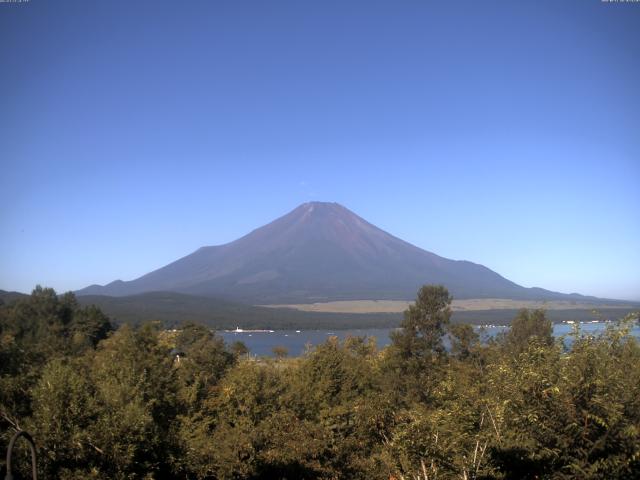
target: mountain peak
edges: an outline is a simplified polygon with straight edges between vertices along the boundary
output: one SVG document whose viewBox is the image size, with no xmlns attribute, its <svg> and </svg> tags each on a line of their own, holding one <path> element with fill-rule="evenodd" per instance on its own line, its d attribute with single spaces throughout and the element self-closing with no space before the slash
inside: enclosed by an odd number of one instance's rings
<svg viewBox="0 0 640 480">
<path fill-rule="evenodd" d="M 410 244 L 380 229 L 338 203 L 313 201 L 304 203 L 283 216 L 228 244 L 202 248 L 172 263 L 132 281 L 113 283 L 104 287 L 90 287 L 78 293 L 83 294 L 127 295 L 155 291 L 168 291 L 232 299 L 252 303 L 293 303 L 335 300 L 383 299 L 412 299 L 420 286 L 429 283 L 444 284 L 456 298 L 488 298 L 537 299 L 562 297 L 562 295 L 540 289 L 525 289 L 483 266 L 469 262 L 446 259 Z"/>
<path fill-rule="evenodd" d="M 337 206 L 338 207 L 345 209 L 346 208 L 336 202 L 316 201 L 310 201 L 304 203 L 299 206 L 302 207 L 307 207 L 312 206 L 322 208 L 332 208 Z"/>
<path fill-rule="evenodd" d="M 324 248 L 332 245 L 343 250 L 354 251 L 360 249 L 362 254 L 364 250 L 371 250 L 372 243 L 383 242 L 393 237 L 372 225 L 345 207 L 337 203 L 316 201 L 302 204 L 282 217 L 256 231 L 261 231 L 264 237 L 268 232 L 270 240 L 277 240 L 300 248 L 304 245 L 311 243 L 325 242 Z"/>
<path fill-rule="evenodd" d="M 345 207 L 335 202 L 330 202 L 312 201 L 301 204 L 291 212 L 293 213 L 295 212 L 309 215 L 315 213 L 315 214 L 324 213 L 347 214 L 353 215 L 353 213 Z"/>
</svg>

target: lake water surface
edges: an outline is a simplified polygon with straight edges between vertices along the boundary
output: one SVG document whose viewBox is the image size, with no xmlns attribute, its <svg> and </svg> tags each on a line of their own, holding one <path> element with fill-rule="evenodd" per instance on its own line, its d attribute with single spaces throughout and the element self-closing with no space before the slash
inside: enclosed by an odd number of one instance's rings
<svg viewBox="0 0 640 480">
<path fill-rule="evenodd" d="M 393 329 L 380 329 L 325 330 L 278 330 L 270 332 L 218 332 L 228 344 L 241 340 L 249 349 L 252 355 L 263 356 L 273 356 L 272 349 L 277 346 L 282 346 L 288 349 L 289 356 L 298 356 L 303 354 L 307 345 L 313 347 L 322 343 L 332 336 L 337 336 L 340 340 L 350 336 L 360 336 L 375 337 L 378 347 L 384 347 L 390 343 L 389 334 Z M 598 323 L 583 323 L 579 325 L 582 333 L 592 335 L 602 332 L 608 324 L 603 321 Z M 482 329 L 476 327 L 483 339 L 494 336 L 508 328 L 504 326 L 489 326 Z M 573 325 L 564 323 L 554 324 L 554 335 L 559 336 L 571 333 Z M 640 339 L 640 326 L 636 323 L 631 333 Z"/>
</svg>

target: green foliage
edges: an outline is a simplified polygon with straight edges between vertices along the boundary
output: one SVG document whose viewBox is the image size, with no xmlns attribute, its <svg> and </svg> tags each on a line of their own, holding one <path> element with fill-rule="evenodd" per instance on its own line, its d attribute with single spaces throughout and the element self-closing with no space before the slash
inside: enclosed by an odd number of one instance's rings
<svg viewBox="0 0 640 480">
<path fill-rule="evenodd" d="M 166 468 L 166 452 L 171 450 L 171 429 L 176 407 L 176 383 L 173 361 L 167 349 L 158 343 L 158 331 L 151 325 L 146 325 L 137 330 L 124 326 L 108 339 L 102 342 L 91 359 L 91 376 L 95 386 L 96 398 L 100 413 L 92 427 L 93 438 L 103 453 L 100 458 L 101 471 L 107 471 L 112 478 L 129 478 L 142 477 L 149 472 L 159 472 Z"/>
<path fill-rule="evenodd" d="M 404 399 L 429 402 L 433 387 L 440 375 L 442 363 L 446 355 L 443 339 L 448 327 L 451 314 L 450 304 L 452 300 L 447 289 L 440 285 L 425 285 L 419 290 L 415 304 L 410 306 L 405 312 L 401 328 L 391 334 L 391 343 L 384 367 L 393 390 L 401 394 Z"/>
<path fill-rule="evenodd" d="M 476 333 L 471 325 L 463 324 L 454 324 L 449 327 L 448 331 L 451 342 L 451 353 L 456 356 L 462 359 L 468 359 L 479 346 L 479 335 Z"/>
<path fill-rule="evenodd" d="M 248 357 L 244 345 L 228 346 L 206 327 L 187 323 L 178 331 L 162 331 L 157 324 L 120 328 L 114 333 L 107 317 L 97 308 L 79 306 L 71 293 L 59 297 L 52 290 L 37 288 L 30 297 L 0 305 L 0 420 L 5 442 L 15 428 L 27 428 L 37 440 L 42 477 L 66 479 L 390 479 L 499 479 L 530 478 L 631 479 L 640 477 L 640 344 L 627 330 L 636 316 L 596 337 L 582 335 L 577 328 L 567 340 L 568 348 L 551 336 L 551 326 L 543 311 L 519 312 L 510 331 L 497 341 L 482 344 L 470 325 L 450 324 L 450 297 L 443 287 L 425 286 L 420 291 L 415 305 L 406 312 L 402 330 L 393 335 L 391 346 L 379 351 L 373 338 L 350 337 L 341 342 L 334 336 L 299 358 L 259 359 Z"/>
<path fill-rule="evenodd" d="M 247 355 L 250 353 L 249 349 L 244 342 L 240 341 L 235 341 L 230 345 L 230 350 L 236 358 L 239 358 Z"/>
<path fill-rule="evenodd" d="M 432 353 L 442 354 L 444 350 L 442 339 L 450 320 L 451 312 L 450 306 L 452 299 L 447 289 L 440 285 L 425 285 L 418 292 L 416 302 L 407 309 L 401 327 L 403 332 L 395 334 L 394 343 L 406 349 L 405 355 L 428 355 Z"/>
<path fill-rule="evenodd" d="M 288 356 L 289 352 L 287 347 L 281 346 L 277 346 L 273 347 L 272 351 L 274 355 L 277 359 L 282 359 Z"/>
<path fill-rule="evenodd" d="M 559 346 L 550 346 L 539 337 L 529 341 L 528 346 L 516 357 L 505 355 L 490 367 L 488 381 L 495 393 L 492 399 L 500 419 L 502 436 L 501 443 L 493 448 L 492 455 L 498 468 L 510 477 L 533 478 L 552 475 L 561 478 L 632 478 L 632 472 L 638 472 L 640 444 L 638 397 L 640 393 L 640 349 L 637 340 L 613 330 L 598 338 L 576 336 L 570 353 L 562 353 Z"/>
<path fill-rule="evenodd" d="M 87 369 L 78 361 L 68 361 L 64 359 L 54 359 L 46 365 L 38 382 L 33 389 L 32 394 L 33 409 L 32 426 L 33 430 L 38 432 L 38 443 L 45 446 L 42 467 L 49 475 L 54 476 L 64 469 L 69 471 L 79 469 L 91 458 L 94 462 L 96 452 L 92 446 L 91 428 L 96 419 L 98 410 L 95 400 L 95 389 L 91 383 Z"/>
<path fill-rule="evenodd" d="M 202 405 L 218 382 L 235 361 L 234 354 L 227 350 L 223 340 L 201 325 L 188 324 L 182 330 L 176 341 L 177 348 L 183 354 L 180 359 L 176 360 L 176 376 L 180 385 L 179 397 L 182 403 L 182 410 L 187 409 L 189 413 L 200 411 Z"/>
<path fill-rule="evenodd" d="M 554 343 L 552 322 L 547 318 L 544 310 L 539 309 L 532 311 L 523 308 L 514 319 L 509 330 L 504 339 L 506 343 L 513 351 L 518 352 L 522 351 L 528 348 L 529 341 L 535 339 L 543 344 L 548 346 Z"/>
<path fill-rule="evenodd" d="M 33 412 L 33 404 L 32 389 L 36 388 L 44 374 L 53 375 L 45 366 L 54 359 L 70 359 L 93 349 L 98 342 L 106 338 L 112 330 L 110 320 L 94 307 L 81 307 L 71 292 L 58 297 L 54 290 L 37 286 L 30 296 L 19 297 L 14 301 L 0 305 L 0 442 L 5 445 L 15 429 L 28 427 L 32 415 L 37 417 L 37 412 Z"/>
</svg>

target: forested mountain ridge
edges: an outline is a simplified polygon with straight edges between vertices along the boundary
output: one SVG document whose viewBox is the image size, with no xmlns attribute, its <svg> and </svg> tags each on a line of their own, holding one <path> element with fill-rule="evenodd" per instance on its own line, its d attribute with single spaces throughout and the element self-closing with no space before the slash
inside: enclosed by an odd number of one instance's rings
<svg viewBox="0 0 640 480">
<path fill-rule="evenodd" d="M 311 312 L 287 308 L 268 308 L 244 304 L 211 297 L 196 296 L 172 292 L 150 292 L 127 296 L 86 295 L 77 297 L 78 304 L 86 306 L 96 305 L 117 324 L 127 323 L 135 325 L 151 321 L 160 321 L 166 327 L 173 327 L 187 321 L 195 322 L 214 329 L 253 328 L 284 329 L 326 329 L 385 328 L 397 327 L 402 319 L 402 313 L 383 312 L 369 313 Z M 614 307 L 601 304 L 578 304 L 575 309 L 547 309 L 547 317 L 555 323 L 565 321 L 591 321 L 597 319 L 616 319 L 640 308 L 640 304 L 626 302 L 624 306 Z M 483 310 L 453 311 L 451 321 L 478 325 L 495 324 L 508 325 L 517 313 L 518 309 L 488 308 Z M 0 304 L 28 298 L 28 295 L 16 292 L 7 292 L 0 290 Z"/>
</svg>

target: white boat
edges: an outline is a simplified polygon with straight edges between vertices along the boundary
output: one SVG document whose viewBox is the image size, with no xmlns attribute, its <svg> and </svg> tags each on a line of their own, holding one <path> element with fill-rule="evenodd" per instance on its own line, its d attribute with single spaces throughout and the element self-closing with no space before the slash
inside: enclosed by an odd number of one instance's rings
<svg viewBox="0 0 640 480">
<path fill-rule="evenodd" d="M 236 329 L 232 330 L 228 330 L 225 332 L 230 333 L 274 333 L 274 330 L 253 329 L 249 329 L 247 330 L 243 329 L 238 326 Z"/>
</svg>

